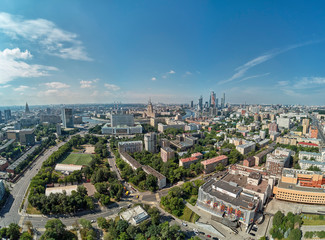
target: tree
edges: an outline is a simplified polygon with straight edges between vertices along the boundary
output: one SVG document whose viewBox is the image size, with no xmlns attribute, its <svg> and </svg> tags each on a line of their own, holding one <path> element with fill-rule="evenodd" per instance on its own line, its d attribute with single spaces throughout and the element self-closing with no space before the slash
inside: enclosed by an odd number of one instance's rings
<svg viewBox="0 0 325 240">
<path fill-rule="evenodd" d="M 125 232 L 129 225 L 127 221 L 123 220 L 120 219 L 117 223 L 116 227 L 117 231 L 121 233 L 121 232 Z"/>
<path fill-rule="evenodd" d="M 28 232 L 23 232 L 19 239 L 20 240 L 33 240 L 33 239 L 32 235 Z"/>
<path fill-rule="evenodd" d="M 147 189 L 153 192 L 154 191 L 158 189 L 157 182 L 157 178 L 151 174 L 149 174 L 146 179 L 146 183 L 145 181 L 146 187 Z"/>
<path fill-rule="evenodd" d="M 106 230 L 109 228 L 109 224 L 108 223 L 104 217 L 100 217 L 98 218 L 97 219 L 97 223 L 100 228 Z"/>
<path fill-rule="evenodd" d="M 219 163 L 216 168 L 217 171 L 223 171 L 224 169 L 224 165 L 220 163 Z"/>
<path fill-rule="evenodd" d="M 92 229 L 92 226 L 90 221 L 82 218 L 79 220 L 80 225 L 85 229 Z"/>
<path fill-rule="evenodd" d="M 273 219 L 273 225 L 276 226 L 280 226 L 282 224 L 284 215 L 281 211 L 277 211 L 274 216 Z"/>
<path fill-rule="evenodd" d="M 18 224 L 12 223 L 11 223 L 8 228 L 7 233 L 8 237 L 9 235 L 10 240 L 18 240 L 20 236 L 20 228 Z"/>
<path fill-rule="evenodd" d="M 65 239 L 66 235 L 65 236 L 66 231 L 65 227 L 66 227 L 62 222 L 61 220 L 57 219 L 50 219 L 52 220 L 48 220 L 45 226 L 46 231 L 45 232 L 42 236 L 41 239 L 45 239 L 44 240 L 52 238 L 52 239 L 56 239 L 60 240 Z"/>
<path fill-rule="evenodd" d="M 301 230 L 299 229 L 293 229 L 289 234 L 288 239 L 291 240 L 300 240 L 302 236 Z"/>
</svg>

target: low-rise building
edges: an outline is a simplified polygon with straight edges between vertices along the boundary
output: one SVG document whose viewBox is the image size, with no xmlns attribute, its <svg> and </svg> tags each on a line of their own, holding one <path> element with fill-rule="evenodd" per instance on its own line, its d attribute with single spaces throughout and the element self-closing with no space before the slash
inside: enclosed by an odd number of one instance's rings
<svg viewBox="0 0 325 240">
<path fill-rule="evenodd" d="M 299 154 L 299 159 L 302 160 L 312 160 L 321 161 L 325 161 L 325 151 L 322 155 L 322 153 L 312 152 L 300 151 Z"/>
<path fill-rule="evenodd" d="M 199 152 L 191 154 L 191 157 L 195 157 L 199 159 L 199 160 L 203 159 L 203 154 Z"/>
<path fill-rule="evenodd" d="M 122 160 L 124 161 L 129 165 L 130 165 L 133 170 L 137 170 L 137 169 L 142 167 L 143 166 L 126 152 L 124 151 L 119 151 L 120 155 Z"/>
<path fill-rule="evenodd" d="M 135 225 L 139 224 L 145 220 L 149 218 L 149 216 L 145 210 L 139 205 L 137 206 L 122 212 L 120 215 L 120 217 L 121 219 L 126 221 L 135 226 Z"/>
<path fill-rule="evenodd" d="M 142 165 L 142 169 L 143 169 L 145 173 L 150 174 L 156 177 L 157 179 L 157 184 L 159 189 L 161 189 L 165 187 L 166 185 L 166 177 L 151 167 L 147 165 L 143 166 Z"/>
<path fill-rule="evenodd" d="M 294 202 L 309 204 L 316 204 L 325 205 L 325 190 L 324 192 L 325 184 L 325 177 L 322 172 L 318 172 L 302 170 L 290 169 L 285 168 L 283 170 L 281 178 L 277 186 L 274 187 L 273 191 L 276 199 Z"/>
<path fill-rule="evenodd" d="M 249 153 L 250 152 L 255 151 L 256 144 L 254 143 L 256 142 L 248 142 L 248 140 L 245 144 L 239 145 L 235 148 L 242 154 L 245 155 Z"/>
<path fill-rule="evenodd" d="M 179 159 L 179 164 L 180 168 L 181 166 L 185 168 L 191 167 L 190 166 L 190 165 L 198 161 L 199 159 L 196 157 L 191 157 L 187 158 Z"/>
<path fill-rule="evenodd" d="M 299 160 L 299 162 L 298 162 L 300 167 L 302 168 L 300 169 L 306 170 L 311 167 L 318 167 L 320 170 L 325 172 L 325 162 L 314 161 L 310 160 Z"/>
<path fill-rule="evenodd" d="M 143 150 L 143 142 L 141 141 L 128 141 L 124 142 L 120 142 L 118 143 L 118 147 L 119 151 L 122 151 L 130 153 L 138 152 L 142 152 Z"/>
<path fill-rule="evenodd" d="M 80 171 L 83 167 L 82 165 L 66 164 L 56 164 L 55 169 L 57 171 L 67 174 L 69 174 L 75 171 Z"/>
<path fill-rule="evenodd" d="M 6 170 L 6 169 L 9 165 L 7 160 L 5 158 L 1 158 L 0 156 L 0 171 L 2 171 Z"/>
<path fill-rule="evenodd" d="M 201 162 L 201 163 L 204 167 L 204 173 L 206 174 L 210 173 L 214 171 L 218 164 L 221 164 L 225 166 L 228 164 L 228 157 L 224 155 L 221 155 Z"/>
</svg>

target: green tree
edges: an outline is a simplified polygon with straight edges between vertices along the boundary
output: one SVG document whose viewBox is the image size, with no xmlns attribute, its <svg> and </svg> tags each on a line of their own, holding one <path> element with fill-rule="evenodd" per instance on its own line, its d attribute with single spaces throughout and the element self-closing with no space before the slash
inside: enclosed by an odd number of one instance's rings
<svg viewBox="0 0 325 240">
<path fill-rule="evenodd" d="M 294 229 L 289 233 L 288 238 L 290 240 L 300 240 L 302 236 L 301 230 L 299 229 Z"/>
<path fill-rule="evenodd" d="M 279 226 L 281 225 L 283 221 L 284 215 L 281 211 L 277 211 L 274 216 L 273 219 L 273 226 Z"/>
<path fill-rule="evenodd" d="M 18 240 L 20 236 L 20 229 L 19 225 L 15 223 L 11 223 L 8 228 L 7 233 L 8 237 L 9 235 L 10 240 Z"/>
<path fill-rule="evenodd" d="M 33 239 L 32 235 L 28 232 L 23 232 L 19 239 L 20 240 L 33 240 Z"/>
<path fill-rule="evenodd" d="M 106 230 L 109 228 L 109 224 L 108 223 L 104 217 L 100 217 L 98 218 L 97 219 L 97 223 L 100 228 Z"/>
</svg>

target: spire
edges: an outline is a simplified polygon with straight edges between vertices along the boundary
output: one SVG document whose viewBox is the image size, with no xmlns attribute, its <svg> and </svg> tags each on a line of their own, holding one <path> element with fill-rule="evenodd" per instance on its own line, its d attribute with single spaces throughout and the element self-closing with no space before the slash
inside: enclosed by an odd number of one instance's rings
<svg viewBox="0 0 325 240">
<path fill-rule="evenodd" d="M 30 112 L 29 107 L 27 102 L 26 101 L 25 114 L 31 113 Z"/>
</svg>

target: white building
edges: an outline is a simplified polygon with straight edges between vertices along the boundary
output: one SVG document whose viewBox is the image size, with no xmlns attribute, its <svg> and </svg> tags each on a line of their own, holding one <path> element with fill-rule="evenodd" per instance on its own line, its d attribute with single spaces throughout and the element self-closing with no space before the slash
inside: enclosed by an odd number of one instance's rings
<svg viewBox="0 0 325 240">
<path fill-rule="evenodd" d="M 277 119 L 277 123 L 280 128 L 283 128 L 290 129 L 290 118 L 286 118 L 278 117 Z"/>
<path fill-rule="evenodd" d="M 124 151 L 130 153 L 139 152 L 143 151 L 143 142 L 141 141 L 127 141 L 125 142 L 120 142 L 118 143 L 118 147 L 119 151 Z"/>
<path fill-rule="evenodd" d="M 256 144 L 254 143 L 256 142 L 248 142 L 248 141 L 244 144 L 236 146 L 236 148 L 240 153 L 244 155 L 249 153 L 250 152 L 255 151 Z"/>
<path fill-rule="evenodd" d="M 120 214 L 120 218 L 128 222 L 133 225 L 136 225 L 140 223 L 149 218 L 149 216 L 145 210 L 140 206 L 139 205 L 123 212 Z"/>
<path fill-rule="evenodd" d="M 152 133 L 148 133 L 144 135 L 144 140 L 145 150 L 149 152 L 154 153 L 157 151 L 157 134 L 153 132 Z"/>
</svg>

